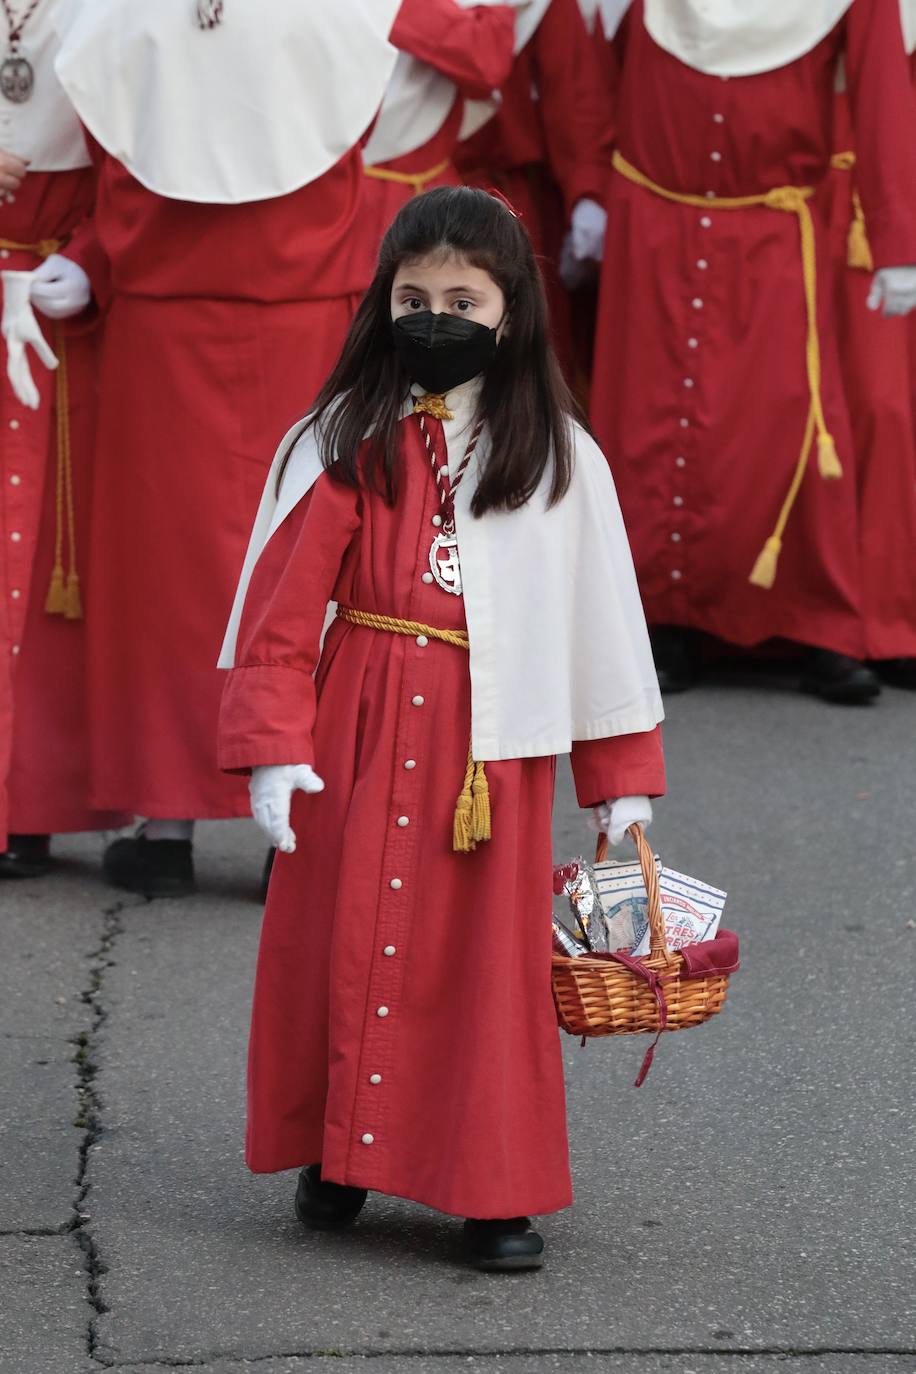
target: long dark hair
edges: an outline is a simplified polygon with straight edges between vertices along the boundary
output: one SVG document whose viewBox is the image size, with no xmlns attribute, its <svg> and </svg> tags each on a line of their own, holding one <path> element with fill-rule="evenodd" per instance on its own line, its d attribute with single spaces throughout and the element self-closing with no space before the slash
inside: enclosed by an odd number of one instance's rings
<svg viewBox="0 0 916 1374">
<path fill-rule="evenodd" d="M 572 417 L 582 420 L 549 342 L 547 308 L 542 281 L 529 237 L 514 214 L 500 200 L 483 191 L 465 187 L 443 187 L 415 197 L 400 210 L 382 241 L 376 274 L 355 315 L 337 365 L 319 395 L 310 422 L 316 427 L 323 464 L 334 479 L 349 485 L 364 484 L 382 494 L 389 506 L 396 502 L 400 459 L 397 430 L 410 382 L 392 343 L 390 298 L 395 274 L 402 264 L 431 255 L 455 255 L 488 273 L 503 291 L 507 306 L 508 327 L 493 362 L 484 375 L 480 408 L 488 423 L 490 445 L 471 506 L 474 514 L 520 508 L 534 495 L 548 467 L 552 467 L 549 502 L 554 505 L 568 490 L 573 466 Z"/>
</svg>

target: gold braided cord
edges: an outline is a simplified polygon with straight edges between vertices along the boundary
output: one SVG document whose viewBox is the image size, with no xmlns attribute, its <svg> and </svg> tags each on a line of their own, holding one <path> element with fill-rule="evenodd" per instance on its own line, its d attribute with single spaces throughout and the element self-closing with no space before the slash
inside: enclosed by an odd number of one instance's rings
<svg viewBox="0 0 916 1374">
<path fill-rule="evenodd" d="M 851 216 L 847 236 L 847 266 L 852 269 L 870 272 L 874 271 L 874 261 L 868 238 L 864 212 L 858 190 L 853 186 L 851 193 Z M 856 153 L 850 149 L 832 154 L 830 165 L 833 170 L 852 171 L 857 163 Z"/>
<path fill-rule="evenodd" d="M 821 357 L 817 321 L 817 284 L 815 231 L 808 202 L 814 193 L 814 187 L 780 186 L 759 194 L 736 197 L 709 197 L 672 191 L 657 184 L 615 151 L 612 165 L 624 178 L 667 201 L 709 210 L 734 210 L 757 207 L 795 214 L 798 225 L 806 317 L 806 370 L 810 400 L 809 415 L 795 473 L 777 523 L 755 564 L 749 578 L 752 583 L 765 589 L 772 587 L 783 533 L 800 488 L 816 435 L 819 471 L 824 480 L 838 479 L 842 473 L 833 438 L 827 429 L 821 398 Z"/>
<path fill-rule="evenodd" d="M 70 423 L 69 382 L 65 331 L 59 321 L 55 327 L 55 349 L 58 359 L 55 382 L 56 394 L 57 459 L 55 500 L 56 506 L 55 546 L 54 563 L 44 609 L 50 614 L 59 614 L 70 620 L 81 619 L 83 614 L 76 555 L 76 540 Z M 0 238 L 0 249 L 33 253 L 43 261 L 65 245 L 61 239 L 44 239 L 30 244 Z M 65 537 L 69 548 L 69 567 L 65 578 L 63 556 Z"/>
<path fill-rule="evenodd" d="M 453 850 L 457 852 L 472 852 L 478 843 L 488 841 L 492 834 L 489 788 L 485 764 L 474 760 L 472 739 L 469 748 L 464 783 L 456 803 L 453 824 Z M 413 637 L 422 635 L 469 651 L 469 637 L 465 630 L 445 630 L 422 623 L 363 611 L 339 605 L 337 611 L 338 617 L 351 624 L 405 636 Z"/>
<path fill-rule="evenodd" d="M 451 160 L 447 158 L 433 167 L 423 172 L 417 173 L 406 173 L 379 166 L 365 166 L 363 170 L 366 177 L 376 180 L 412 187 L 413 195 L 421 194 L 431 182 L 449 170 L 451 166 Z"/>
<path fill-rule="evenodd" d="M 420 415 L 424 414 L 441 421 L 449 421 L 454 419 L 454 414 L 448 408 L 445 402 L 445 395 L 436 393 L 427 393 L 413 400 L 413 413 Z"/>
</svg>

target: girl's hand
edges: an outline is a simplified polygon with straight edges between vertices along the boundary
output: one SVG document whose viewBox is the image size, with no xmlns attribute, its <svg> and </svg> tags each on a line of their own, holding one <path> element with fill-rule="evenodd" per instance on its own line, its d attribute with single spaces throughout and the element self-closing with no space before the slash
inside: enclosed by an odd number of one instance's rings
<svg viewBox="0 0 916 1374">
<path fill-rule="evenodd" d="M 253 817 L 275 847 L 283 853 L 293 853 L 296 847 L 296 837 L 289 823 L 292 792 L 298 789 L 308 793 L 318 793 L 324 789 L 324 782 L 308 764 L 255 766 L 252 770 L 249 789 Z"/>
<path fill-rule="evenodd" d="M 648 796 L 628 796 L 608 801 L 593 808 L 593 812 L 596 824 L 601 833 L 606 833 L 610 844 L 615 846 L 622 843 L 630 826 L 637 823 L 647 827 L 651 824 L 653 817 L 652 807 Z"/>
<path fill-rule="evenodd" d="M 27 173 L 28 164 L 23 160 L 7 150 L 0 148 L 0 191 L 11 193 L 17 191 Z"/>
</svg>

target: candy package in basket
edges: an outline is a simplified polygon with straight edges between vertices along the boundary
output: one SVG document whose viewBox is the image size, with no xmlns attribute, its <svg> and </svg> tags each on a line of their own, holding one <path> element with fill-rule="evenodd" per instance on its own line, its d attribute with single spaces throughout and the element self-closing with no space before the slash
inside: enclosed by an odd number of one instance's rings
<svg viewBox="0 0 916 1374">
<path fill-rule="evenodd" d="M 555 953 L 570 957 L 608 951 L 623 951 L 639 958 L 649 954 L 648 899 L 639 861 L 606 861 L 592 865 L 581 857 L 554 870 L 554 892 L 553 943 Z M 726 893 L 700 880 L 664 867 L 656 854 L 667 946 L 673 951 L 690 944 L 714 939 L 726 901 Z"/>
</svg>

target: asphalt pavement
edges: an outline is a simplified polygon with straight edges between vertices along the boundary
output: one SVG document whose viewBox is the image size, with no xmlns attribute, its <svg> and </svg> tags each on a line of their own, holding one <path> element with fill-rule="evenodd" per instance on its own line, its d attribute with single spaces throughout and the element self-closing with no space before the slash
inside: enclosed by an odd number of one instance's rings
<svg viewBox="0 0 916 1374">
<path fill-rule="evenodd" d="M 589 1374 L 916 1374 L 914 971 L 916 967 L 916 697 L 888 691 L 874 708 L 836 709 L 798 695 L 783 682 L 711 685 L 668 703 L 669 798 L 658 805 L 652 838 L 667 864 L 729 890 L 726 923 L 741 934 L 742 965 L 722 1014 L 703 1027 L 664 1038 L 645 1086 L 632 1087 L 645 1043 L 628 1037 L 565 1046 L 576 1206 L 540 1222 L 550 1253 L 540 1274 L 484 1275 L 468 1269 L 460 1256 L 460 1223 L 413 1204 L 374 1195 L 354 1229 L 340 1236 L 305 1233 L 292 1214 L 293 1175 L 250 1177 L 242 1161 L 245 1039 L 260 916 L 256 888 L 265 845 L 247 821 L 200 827 L 197 897 L 152 903 L 105 888 L 99 876 L 102 836 L 62 838 L 54 876 L 0 888 L 0 1092 L 0 1264 L 0 1373 L 82 1374 L 107 1368 L 153 1374 L 186 1367 L 208 1374 L 355 1374 Z M 557 807 L 556 858 L 570 858 L 591 843 L 562 768 Z"/>
</svg>

